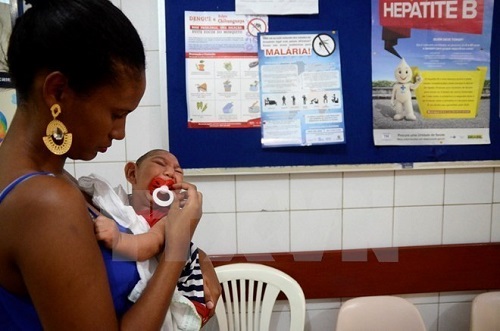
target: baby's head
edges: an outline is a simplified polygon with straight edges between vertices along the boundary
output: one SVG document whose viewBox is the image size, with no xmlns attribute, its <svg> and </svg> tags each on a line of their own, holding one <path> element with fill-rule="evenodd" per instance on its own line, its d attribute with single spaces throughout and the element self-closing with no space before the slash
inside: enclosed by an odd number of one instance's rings
<svg viewBox="0 0 500 331">
<path fill-rule="evenodd" d="M 128 162 L 125 167 L 125 173 L 127 180 L 132 186 L 132 191 L 144 190 L 149 192 L 149 186 L 152 180 L 158 177 L 164 180 L 171 180 L 175 183 L 181 183 L 183 180 L 183 171 L 176 157 L 171 153 L 162 149 L 155 149 L 146 153 L 135 162 Z"/>
</svg>

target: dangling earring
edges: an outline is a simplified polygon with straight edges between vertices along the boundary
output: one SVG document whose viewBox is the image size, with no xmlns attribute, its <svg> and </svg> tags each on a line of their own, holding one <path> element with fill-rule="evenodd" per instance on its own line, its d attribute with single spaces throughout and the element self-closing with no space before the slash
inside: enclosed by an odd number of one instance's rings
<svg viewBox="0 0 500 331">
<path fill-rule="evenodd" d="M 49 151 L 56 155 L 61 155 L 66 153 L 70 149 L 72 142 L 72 134 L 68 133 L 67 129 L 63 123 L 55 118 L 61 113 L 61 108 L 58 104 L 54 104 L 51 108 L 53 119 L 48 125 L 46 129 L 46 136 L 42 137 L 44 142 Z"/>
</svg>

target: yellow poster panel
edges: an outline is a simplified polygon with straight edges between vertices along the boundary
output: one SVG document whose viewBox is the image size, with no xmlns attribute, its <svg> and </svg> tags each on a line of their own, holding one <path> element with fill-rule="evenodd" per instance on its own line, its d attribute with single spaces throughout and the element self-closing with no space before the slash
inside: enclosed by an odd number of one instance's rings
<svg viewBox="0 0 500 331">
<path fill-rule="evenodd" d="M 413 74 L 420 74 L 423 79 L 422 83 L 415 92 L 419 107 L 422 117 L 432 119 L 443 119 L 476 118 L 484 85 L 487 67 L 477 67 L 477 70 L 459 71 L 419 71 L 417 67 Z"/>
</svg>

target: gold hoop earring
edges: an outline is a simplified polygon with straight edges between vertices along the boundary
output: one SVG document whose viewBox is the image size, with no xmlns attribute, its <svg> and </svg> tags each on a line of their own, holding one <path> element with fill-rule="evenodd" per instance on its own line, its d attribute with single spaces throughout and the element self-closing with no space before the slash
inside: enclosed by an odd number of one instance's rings
<svg viewBox="0 0 500 331">
<path fill-rule="evenodd" d="M 56 119 L 61 112 L 61 108 L 58 104 L 54 104 L 50 109 L 53 117 L 53 120 L 47 125 L 46 132 L 46 136 L 43 137 L 43 141 L 45 145 L 49 151 L 56 155 L 61 155 L 66 153 L 70 149 L 72 142 L 72 134 L 68 133 L 67 129 L 64 124 L 60 121 Z"/>
</svg>

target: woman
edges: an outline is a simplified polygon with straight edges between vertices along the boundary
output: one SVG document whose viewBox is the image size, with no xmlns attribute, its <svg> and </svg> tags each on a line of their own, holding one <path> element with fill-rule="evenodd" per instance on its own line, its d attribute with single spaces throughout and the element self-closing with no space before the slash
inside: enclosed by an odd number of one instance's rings
<svg viewBox="0 0 500 331">
<path fill-rule="evenodd" d="M 144 50 L 137 32 L 125 16 L 107 0 L 30 0 L 32 7 L 18 19 L 12 33 L 7 54 L 10 75 L 17 91 L 18 109 L 0 149 L 0 262 L 0 330 L 70 329 L 74 330 L 159 329 L 169 307 L 171 297 L 184 264 L 193 233 L 201 216 L 202 196 L 192 184 L 178 183 L 175 188 L 185 190 L 185 194 L 174 201 L 166 223 L 166 246 L 156 271 L 139 300 L 133 305 L 125 299 L 138 279 L 134 262 L 112 261 L 112 253 L 97 244 L 86 200 L 72 179 L 64 175 L 65 158 L 90 160 L 111 146 L 112 140 L 125 138 L 125 117 L 136 108 L 145 90 L 145 67 Z M 212 265 L 207 259 L 203 267 L 205 290 L 209 301 L 217 302 L 220 290 Z"/>
</svg>

